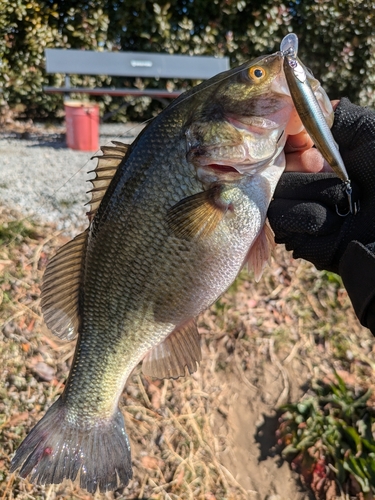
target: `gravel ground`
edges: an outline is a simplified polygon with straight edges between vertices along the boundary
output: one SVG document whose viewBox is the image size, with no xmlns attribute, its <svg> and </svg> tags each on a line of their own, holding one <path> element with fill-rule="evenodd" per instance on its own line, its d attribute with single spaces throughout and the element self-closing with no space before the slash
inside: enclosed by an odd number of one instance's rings
<svg viewBox="0 0 375 500">
<path fill-rule="evenodd" d="M 92 175 L 86 173 L 95 168 L 97 161 L 89 159 L 96 153 L 76 151 L 67 148 L 65 142 L 65 126 L 58 126 L 51 128 L 47 128 L 41 125 L 34 125 L 32 131 L 21 132 L 12 130 L 0 131 L 0 203 L 23 214 L 28 218 L 40 221 L 53 222 L 57 224 L 58 229 L 66 229 L 68 233 L 76 233 L 78 228 L 83 225 L 87 225 L 86 212 L 88 208 L 83 205 L 90 199 L 86 192 L 91 188 L 91 184 L 86 182 Z M 131 143 L 142 128 L 141 124 L 105 124 L 100 126 L 100 145 L 107 145 L 114 139 L 127 143 Z"/>
</svg>

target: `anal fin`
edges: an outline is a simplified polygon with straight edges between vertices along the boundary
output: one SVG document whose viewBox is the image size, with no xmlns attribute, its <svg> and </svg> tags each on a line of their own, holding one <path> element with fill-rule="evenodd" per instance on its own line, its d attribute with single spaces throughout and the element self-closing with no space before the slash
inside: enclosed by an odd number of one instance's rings
<svg viewBox="0 0 375 500">
<path fill-rule="evenodd" d="M 245 261 L 248 265 L 249 270 L 253 270 L 254 274 L 254 278 L 257 283 L 259 281 L 263 273 L 265 265 L 270 261 L 271 253 L 275 247 L 274 236 L 273 232 L 267 221 L 251 247 L 249 251 Z"/>
<path fill-rule="evenodd" d="M 175 328 L 169 336 L 162 342 L 153 348 L 146 356 L 143 361 L 142 369 L 144 374 L 156 378 L 176 378 L 187 375 L 186 370 L 191 374 L 197 370 L 197 366 L 202 358 L 200 344 L 200 339 L 195 320 L 189 320 L 189 321 Z"/>
</svg>

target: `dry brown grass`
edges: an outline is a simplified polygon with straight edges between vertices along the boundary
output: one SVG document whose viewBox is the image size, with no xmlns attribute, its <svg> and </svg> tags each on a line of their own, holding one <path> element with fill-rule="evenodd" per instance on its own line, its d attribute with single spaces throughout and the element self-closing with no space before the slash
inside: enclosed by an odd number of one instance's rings
<svg viewBox="0 0 375 500">
<path fill-rule="evenodd" d="M 358 324 L 342 284 L 335 275 L 316 271 L 309 263 L 293 261 L 284 250 L 278 249 L 276 258 L 259 284 L 255 284 L 244 270 L 231 288 L 220 300 L 199 318 L 199 329 L 202 336 L 203 362 L 197 373 L 190 377 L 173 381 L 156 381 L 144 377 L 138 367 L 127 384 L 122 401 L 128 432 L 131 438 L 134 470 L 134 478 L 128 487 L 113 494 L 95 495 L 95 498 L 193 499 L 205 500 L 262 498 L 258 492 L 242 485 L 240 470 L 228 471 L 226 454 L 236 455 L 236 449 L 229 438 L 231 422 L 228 416 L 233 411 L 234 391 L 264 403 L 270 411 L 288 400 L 296 400 L 303 392 L 302 385 L 312 378 L 330 377 L 334 367 L 351 385 L 373 385 L 375 362 L 373 339 L 370 333 Z M 2 383 L 0 387 L 0 499 L 91 499 L 90 495 L 69 482 L 56 486 L 37 487 L 8 473 L 11 456 L 23 438 L 61 391 L 68 371 L 74 346 L 60 342 L 46 331 L 39 309 L 39 289 L 43 271 L 48 260 L 65 240 L 52 226 L 19 222 L 18 216 L 3 209 L 0 218 L 0 368 Z"/>
</svg>

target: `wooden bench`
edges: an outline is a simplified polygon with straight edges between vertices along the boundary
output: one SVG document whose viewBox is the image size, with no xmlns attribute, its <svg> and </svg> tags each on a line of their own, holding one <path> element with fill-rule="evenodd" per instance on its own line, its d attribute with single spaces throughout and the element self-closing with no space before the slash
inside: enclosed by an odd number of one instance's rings
<svg viewBox="0 0 375 500">
<path fill-rule="evenodd" d="M 166 89 L 141 89 L 129 87 L 118 88 L 110 87 L 89 88 L 85 87 L 72 87 L 70 81 L 70 75 L 74 74 L 85 75 L 102 75 L 147 78 L 184 79 L 204 80 L 229 69 L 229 58 L 225 57 L 219 58 L 207 56 L 197 56 L 135 52 L 103 52 L 69 49 L 45 49 L 46 61 L 46 70 L 48 74 L 58 73 L 65 74 L 65 86 L 59 87 L 44 87 L 44 91 L 48 93 L 63 93 L 66 97 L 71 93 L 118 96 L 148 96 L 152 98 L 174 98 L 183 93 L 182 89 L 170 91 Z"/>
</svg>

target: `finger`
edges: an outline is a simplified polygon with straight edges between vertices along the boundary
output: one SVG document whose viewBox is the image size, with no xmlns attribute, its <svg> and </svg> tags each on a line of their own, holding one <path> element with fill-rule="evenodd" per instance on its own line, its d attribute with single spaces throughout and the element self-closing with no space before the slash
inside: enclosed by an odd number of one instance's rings
<svg viewBox="0 0 375 500">
<path fill-rule="evenodd" d="M 345 190 L 345 186 L 342 182 L 335 174 L 321 173 L 316 174 L 293 172 L 288 172 L 282 174 L 275 190 L 274 197 L 283 199 L 298 200 L 317 202 L 332 207 L 336 205 L 347 204 L 347 196 Z M 353 184 L 353 190 L 357 191 L 357 187 Z"/>
<path fill-rule="evenodd" d="M 305 129 L 302 123 L 296 110 L 294 110 L 291 115 L 291 117 L 286 128 L 285 132 L 288 136 L 286 144 L 284 148 L 285 153 L 291 153 L 297 151 L 304 150 L 308 149 L 312 147 L 314 143 Z M 333 110 L 335 110 L 338 105 L 340 101 L 338 100 L 331 101 Z"/>
<path fill-rule="evenodd" d="M 291 153 L 297 151 L 305 150 L 310 148 L 313 146 L 313 142 L 308 134 L 304 128 L 299 134 L 289 135 L 286 144 L 284 148 L 285 153 Z"/>
<path fill-rule="evenodd" d="M 285 131 L 286 135 L 294 135 L 300 133 L 303 129 L 304 131 L 304 127 L 297 111 L 294 107 L 293 109 L 288 122 Z"/>
<path fill-rule="evenodd" d="M 276 199 L 270 204 L 267 216 L 271 226 L 275 234 L 275 241 L 278 243 L 285 243 L 291 240 L 297 234 L 305 235 L 306 238 L 310 235 L 315 237 L 320 236 L 327 235 L 337 230 L 342 221 L 337 214 L 326 206 L 319 203 L 312 202 L 308 202 L 304 200 L 294 200 Z"/>
<path fill-rule="evenodd" d="M 286 171 L 293 172 L 298 172 L 315 173 L 323 171 L 327 171 L 326 168 L 329 167 L 326 163 L 323 157 L 316 148 L 310 148 L 302 151 L 286 154 Z"/>
</svg>

